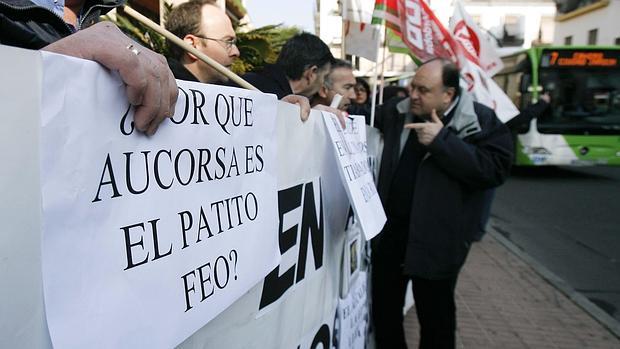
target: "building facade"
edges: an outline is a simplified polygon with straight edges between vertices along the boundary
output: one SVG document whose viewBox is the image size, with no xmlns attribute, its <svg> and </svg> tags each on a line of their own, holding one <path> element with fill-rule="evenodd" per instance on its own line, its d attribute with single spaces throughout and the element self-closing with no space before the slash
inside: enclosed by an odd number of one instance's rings
<svg viewBox="0 0 620 349">
<path fill-rule="evenodd" d="M 553 44 L 558 45 L 602 45 L 606 46 L 615 45 L 620 45 L 620 24 L 618 24 L 618 16 L 620 13 L 620 0 L 557 0 L 558 12 L 556 19 L 555 32 Z"/>
</svg>

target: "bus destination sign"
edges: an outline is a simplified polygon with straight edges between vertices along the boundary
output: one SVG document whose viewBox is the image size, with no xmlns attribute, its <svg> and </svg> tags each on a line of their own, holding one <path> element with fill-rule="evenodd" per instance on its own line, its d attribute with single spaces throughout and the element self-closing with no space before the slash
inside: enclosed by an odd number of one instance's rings
<svg viewBox="0 0 620 349">
<path fill-rule="evenodd" d="M 620 56 L 620 51 L 610 50 L 590 50 L 586 51 L 572 50 L 554 50 L 550 51 L 545 51 L 542 56 L 541 67 L 607 67 L 618 67 L 618 59 Z"/>
</svg>

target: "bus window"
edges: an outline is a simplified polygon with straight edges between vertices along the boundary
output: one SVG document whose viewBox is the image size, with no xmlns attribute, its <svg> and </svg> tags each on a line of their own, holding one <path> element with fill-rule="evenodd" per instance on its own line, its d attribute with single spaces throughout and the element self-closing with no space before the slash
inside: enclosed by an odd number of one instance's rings
<svg viewBox="0 0 620 349">
<path fill-rule="evenodd" d="M 558 70 L 554 69 L 541 70 L 541 84 L 547 88 L 554 88 L 548 91 L 551 96 L 551 109 L 539 119 L 538 126 L 541 133 L 602 134 L 618 133 L 620 129 L 620 71 L 616 70 L 584 69 L 575 68 Z"/>
</svg>

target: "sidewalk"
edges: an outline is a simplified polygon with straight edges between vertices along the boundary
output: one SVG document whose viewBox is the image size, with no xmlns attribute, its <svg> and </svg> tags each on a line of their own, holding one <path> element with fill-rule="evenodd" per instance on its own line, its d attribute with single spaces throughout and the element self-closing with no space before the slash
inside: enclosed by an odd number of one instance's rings
<svg viewBox="0 0 620 349">
<path fill-rule="evenodd" d="M 456 292 L 457 314 L 457 348 L 499 348 L 504 349 L 523 348 L 620 348 L 620 340 L 612 333 L 561 292 L 544 279 L 529 265 L 499 242 L 494 234 L 487 234 L 482 242 L 474 244 L 459 278 Z M 405 320 L 405 330 L 409 348 L 418 348 L 418 325 L 414 307 L 407 314 Z"/>
</svg>

